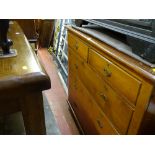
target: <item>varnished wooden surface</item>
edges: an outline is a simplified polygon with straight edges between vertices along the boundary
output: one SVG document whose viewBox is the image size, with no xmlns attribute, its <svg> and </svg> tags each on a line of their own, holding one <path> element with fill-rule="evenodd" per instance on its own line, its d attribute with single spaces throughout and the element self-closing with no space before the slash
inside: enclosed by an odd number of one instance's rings
<svg viewBox="0 0 155 155">
<path fill-rule="evenodd" d="M 14 45 L 10 48 L 12 48 L 17 50 L 17 55 L 16 57 L 6 58 L 1 58 L 0 61 L 0 91 L 3 90 L 3 95 L 4 93 L 5 88 L 9 91 L 10 91 L 16 88 L 16 91 L 27 90 L 27 91 L 32 88 L 34 89 L 38 89 L 40 86 L 40 90 L 42 90 L 50 88 L 50 82 L 49 78 L 44 72 L 40 65 L 36 56 L 30 45 L 18 24 L 15 22 L 11 22 L 10 25 L 9 33 L 8 34 L 8 38 L 12 39 Z M 23 89 L 23 88 L 27 88 L 28 89 Z"/>
<path fill-rule="evenodd" d="M 140 80 L 137 79 L 132 76 L 120 68 L 118 67 L 107 59 L 103 57 L 94 50 L 90 49 L 89 55 L 88 62 L 94 70 L 100 74 L 103 78 L 105 80 L 113 87 L 123 95 L 127 97 L 131 102 L 135 104 L 139 91 L 141 84 Z M 123 89 L 119 86 L 122 85 L 123 87 Z M 132 88 L 135 91 L 131 91 Z"/>
<path fill-rule="evenodd" d="M 72 65 L 68 68 L 70 68 L 70 72 L 73 76 L 73 74 L 78 75 L 78 77 L 93 96 L 93 97 L 98 104 L 102 109 L 103 111 L 108 117 L 116 127 L 119 132 L 120 133 L 125 134 L 127 130 L 133 111 L 133 109 L 129 106 L 128 102 L 116 93 L 115 92 L 107 83 L 102 80 L 100 76 L 96 75 L 92 69 L 83 61 L 80 58 L 76 53 L 69 48 L 70 62 Z M 120 119 L 120 116 L 124 116 L 122 117 Z"/>
<path fill-rule="evenodd" d="M 96 99 L 91 93 L 87 86 L 86 88 L 86 83 L 94 88 L 95 88 L 93 84 L 98 79 L 93 79 L 93 83 L 92 80 L 90 83 L 89 77 L 93 74 L 89 74 L 90 72 L 82 65 L 87 62 L 88 58 L 88 46 L 82 41 L 76 39 L 75 36 L 71 37 L 70 38 L 70 33 L 69 35 L 69 46 L 68 50 L 69 58 L 69 101 L 74 111 L 77 118 L 80 123 L 85 134 L 120 134 L 117 130 L 109 120 L 106 115 L 105 115 L 101 109 L 97 103 L 96 105 Z M 109 113 L 111 116 L 110 111 L 111 111 L 109 108 Z M 101 93 L 99 92 L 94 92 L 97 93 Z"/>
<path fill-rule="evenodd" d="M 90 115 L 96 116 L 101 114 L 98 113 L 103 113 L 108 118 L 110 122 L 117 131 L 121 134 L 155 134 L 155 126 L 151 124 L 155 122 L 154 99 L 155 93 L 154 84 L 155 82 L 154 69 L 115 49 L 103 42 L 99 41 L 96 39 L 71 27 L 67 27 L 69 31 L 68 30 L 69 50 L 69 101 L 70 101 L 75 113 L 86 133 L 92 132 L 102 134 L 106 134 L 110 133 L 110 128 L 106 128 L 103 133 L 97 130 L 97 126 L 93 126 L 93 117 Z M 76 46 L 80 41 L 88 47 L 83 49 L 83 46 Z M 100 112 L 96 109 L 99 105 L 102 111 Z M 96 93 L 102 94 L 102 100 Z M 95 107 L 90 109 L 89 103 Z M 83 96 L 83 94 L 87 94 L 87 92 L 91 95 Z M 88 55 L 84 57 L 82 54 L 87 53 Z M 99 126 L 102 127 L 102 123 L 99 121 Z M 80 47 L 80 54 L 78 51 Z M 88 122 L 87 125 L 83 123 Z"/>
<path fill-rule="evenodd" d="M 68 34 L 68 42 L 70 42 L 70 45 L 72 49 L 76 51 L 78 55 L 80 55 L 86 62 L 88 58 L 88 46 L 81 41 L 70 34 L 69 36 Z"/>
<path fill-rule="evenodd" d="M 71 105 L 72 103 L 73 108 L 75 111 L 83 128 L 84 129 L 86 134 L 118 134 L 118 132 L 109 121 L 102 111 L 96 104 L 93 98 L 86 88 L 80 80 L 77 75 L 73 74 L 71 74 L 70 77 L 70 85 L 69 89 L 70 93 L 69 98 Z M 83 95 L 84 93 L 84 97 Z"/>
<path fill-rule="evenodd" d="M 10 24 L 10 26 L 8 36 L 13 42 L 13 46 L 11 46 L 11 48 L 16 49 L 18 54 L 16 57 L 0 59 L 0 79 L 13 76 L 21 76 L 25 74 L 36 72 L 41 72 L 41 69 L 38 64 L 34 56 L 32 49 L 29 44 L 26 38 L 18 24 L 15 23 L 17 22 L 13 22 L 13 24 Z"/>
<path fill-rule="evenodd" d="M 45 123 L 42 95 L 42 91 L 50 88 L 50 80 L 39 63 L 37 57 L 32 49 L 29 44 L 19 25 L 15 22 L 10 24 L 8 36 L 12 40 L 14 44 L 11 48 L 17 49 L 17 56 L 9 58 L 1 58 L 0 61 L 0 116 L 4 116 L 8 114 L 17 112 L 18 111 L 22 111 L 26 134 L 46 134 Z"/>
<path fill-rule="evenodd" d="M 100 54 L 106 57 L 108 57 L 108 59 L 113 59 L 113 57 L 116 61 L 116 63 L 119 62 L 118 65 L 120 64 L 127 68 L 128 68 L 134 72 L 139 74 L 141 76 L 154 83 L 155 83 L 155 73 L 154 69 L 150 67 L 135 59 L 134 59 L 127 55 L 106 44 L 94 38 L 89 35 L 83 33 L 75 29 L 70 26 L 66 26 L 69 31 L 71 31 L 74 35 L 75 33 L 77 37 L 81 38 L 85 41 L 89 43 L 93 48 L 96 48 Z M 105 54 L 106 52 L 106 56 Z"/>
<path fill-rule="evenodd" d="M 39 29 L 39 40 L 38 38 L 39 43 L 39 47 L 41 47 L 48 48 L 50 45 L 50 43 L 53 43 L 52 39 L 54 31 L 54 20 L 40 20 Z"/>
<path fill-rule="evenodd" d="M 37 30 L 36 25 L 37 27 L 36 22 L 34 19 L 15 19 L 15 20 L 19 25 L 22 29 L 24 33 L 28 40 L 37 39 L 37 35 L 36 30 Z"/>
<path fill-rule="evenodd" d="M 46 134 L 45 121 L 44 111 L 43 107 L 43 103 L 42 92 L 35 92 L 24 96 L 22 100 L 20 101 L 22 102 L 21 107 L 24 123 L 25 128 L 26 130 L 26 134 Z"/>
</svg>

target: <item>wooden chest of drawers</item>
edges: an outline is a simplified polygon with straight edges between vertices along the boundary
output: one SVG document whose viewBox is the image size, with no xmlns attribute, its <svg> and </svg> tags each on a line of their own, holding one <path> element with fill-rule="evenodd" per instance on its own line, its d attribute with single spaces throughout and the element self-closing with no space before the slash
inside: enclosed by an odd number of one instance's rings
<svg viewBox="0 0 155 155">
<path fill-rule="evenodd" d="M 74 115 L 84 134 L 155 134 L 155 107 L 154 86 L 154 82 L 155 78 L 153 69 L 124 54 L 102 42 L 101 42 L 94 38 L 70 27 L 66 27 L 68 28 L 68 38 L 69 76 L 69 84 L 68 86 L 69 90 L 69 94 L 68 98 L 70 106 Z"/>
</svg>

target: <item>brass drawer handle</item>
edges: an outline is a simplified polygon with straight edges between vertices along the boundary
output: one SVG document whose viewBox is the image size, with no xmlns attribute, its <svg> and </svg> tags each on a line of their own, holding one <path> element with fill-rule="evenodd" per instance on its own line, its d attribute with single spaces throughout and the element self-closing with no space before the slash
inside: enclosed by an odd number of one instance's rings
<svg viewBox="0 0 155 155">
<path fill-rule="evenodd" d="M 112 74 L 109 68 L 104 68 L 103 71 L 104 71 L 104 75 L 107 77 L 111 77 Z"/>
<path fill-rule="evenodd" d="M 105 101 L 108 101 L 108 99 L 106 95 L 102 93 L 100 94 L 99 94 L 101 98 Z"/>
<path fill-rule="evenodd" d="M 99 119 L 97 119 L 97 123 L 100 128 L 103 128 L 104 127 L 103 123 L 101 123 Z"/>
<path fill-rule="evenodd" d="M 79 47 L 79 46 L 77 42 L 76 41 L 75 48 L 77 51 Z"/>
</svg>

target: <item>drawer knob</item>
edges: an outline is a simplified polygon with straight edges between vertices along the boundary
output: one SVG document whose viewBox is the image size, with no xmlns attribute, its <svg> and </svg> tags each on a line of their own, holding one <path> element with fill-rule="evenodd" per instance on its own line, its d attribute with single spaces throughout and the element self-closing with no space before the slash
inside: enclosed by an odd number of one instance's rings
<svg viewBox="0 0 155 155">
<path fill-rule="evenodd" d="M 76 41 L 75 48 L 77 51 L 79 47 L 77 42 Z"/>
<path fill-rule="evenodd" d="M 97 119 L 97 123 L 100 128 L 103 128 L 103 123 L 101 123 L 99 119 Z"/>
<path fill-rule="evenodd" d="M 111 77 L 112 74 L 110 70 L 108 69 L 110 68 L 104 68 L 103 72 L 104 70 L 104 75 L 107 77 Z"/>
<path fill-rule="evenodd" d="M 109 100 L 108 99 L 106 95 L 102 93 L 101 92 L 100 97 L 105 101 Z"/>
</svg>

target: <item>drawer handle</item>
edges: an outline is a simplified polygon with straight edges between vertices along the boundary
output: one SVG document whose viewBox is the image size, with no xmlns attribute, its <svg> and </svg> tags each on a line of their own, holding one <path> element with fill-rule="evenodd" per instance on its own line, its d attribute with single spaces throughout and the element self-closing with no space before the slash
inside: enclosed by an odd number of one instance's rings
<svg viewBox="0 0 155 155">
<path fill-rule="evenodd" d="M 104 75 L 107 77 L 111 77 L 112 73 L 111 72 L 108 68 L 104 68 L 103 72 L 104 70 Z"/>
<path fill-rule="evenodd" d="M 76 41 L 75 48 L 77 51 L 79 47 L 77 42 Z"/>
<path fill-rule="evenodd" d="M 103 128 L 103 123 L 101 123 L 99 119 L 97 119 L 97 123 L 100 128 Z"/>
<path fill-rule="evenodd" d="M 108 99 L 106 95 L 102 93 L 103 94 L 99 94 L 101 98 L 105 101 L 109 100 Z"/>
</svg>

